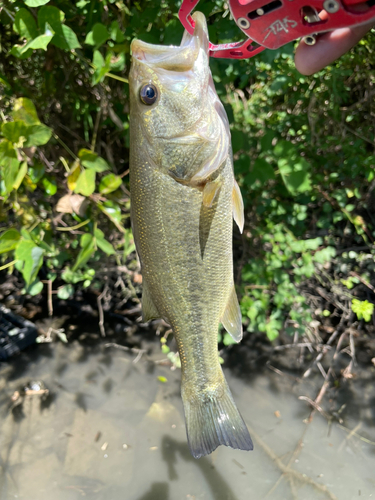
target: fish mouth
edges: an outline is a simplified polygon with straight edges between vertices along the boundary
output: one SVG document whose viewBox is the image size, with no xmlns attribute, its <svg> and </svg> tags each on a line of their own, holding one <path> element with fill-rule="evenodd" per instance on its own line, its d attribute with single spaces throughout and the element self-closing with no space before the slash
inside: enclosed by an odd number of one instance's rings
<svg viewBox="0 0 375 500">
<path fill-rule="evenodd" d="M 169 46 L 155 45 L 136 39 L 132 41 L 131 46 L 132 56 L 140 62 L 155 67 L 175 71 L 186 71 L 192 68 L 198 56 L 200 49 L 203 49 L 206 54 L 208 54 L 208 31 L 205 16 L 199 12 L 194 12 L 193 17 L 195 24 L 194 32 L 192 36 L 185 30 L 180 46 Z"/>
</svg>

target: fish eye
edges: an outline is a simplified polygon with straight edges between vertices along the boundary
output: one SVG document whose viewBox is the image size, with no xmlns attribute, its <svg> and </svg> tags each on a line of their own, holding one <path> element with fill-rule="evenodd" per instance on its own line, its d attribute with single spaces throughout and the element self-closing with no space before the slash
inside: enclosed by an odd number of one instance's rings
<svg viewBox="0 0 375 500">
<path fill-rule="evenodd" d="M 151 105 L 155 103 L 157 99 L 158 95 L 158 91 L 156 87 L 152 84 L 150 83 L 142 86 L 140 90 L 140 98 L 143 103 L 147 105 Z"/>
</svg>

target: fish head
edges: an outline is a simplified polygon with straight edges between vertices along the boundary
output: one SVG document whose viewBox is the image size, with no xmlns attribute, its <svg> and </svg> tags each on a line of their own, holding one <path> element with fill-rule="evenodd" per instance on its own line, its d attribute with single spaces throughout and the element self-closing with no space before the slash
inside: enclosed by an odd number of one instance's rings
<svg viewBox="0 0 375 500">
<path fill-rule="evenodd" d="M 132 64 L 129 77 L 130 95 L 130 110 L 131 132 L 136 134 L 137 147 L 144 148 L 156 167 L 165 170 L 180 179 L 191 179 L 202 167 L 213 171 L 228 153 L 228 139 L 222 140 L 222 134 L 229 136 L 229 128 L 225 112 L 215 92 L 209 65 L 209 46 L 207 25 L 204 15 L 196 11 L 193 16 L 195 27 L 192 35 L 185 31 L 180 46 L 162 46 L 149 44 L 137 39 L 132 41 Z M 219 145 L 221 152 L 214 167 L 212 159 Z M 223 126 L 228 129 L 223 132 Z"/>
<path fill-rule="evenodd" d="M 153 45 L 136 39 L 131 43 L 132 57 L 132 64 L 129 81 L 130 85 L 131 112 L 141 123 L 143 132 L 150 138 L 171 138 L 182 134 L 191 127 L 199 118 L 202 112 L 202 98 L 207 90 L 209 76 L 208 59 L 208 34 L 206 22 L 202 13 L 195 13 L 196 22 L 193 36 L 185 32 L 180 46 L 167 46 Z M 147 92 L 152 98 L 147 100 Z M 146 99 L 141 96 L 146 95 Z"/>
</svg>

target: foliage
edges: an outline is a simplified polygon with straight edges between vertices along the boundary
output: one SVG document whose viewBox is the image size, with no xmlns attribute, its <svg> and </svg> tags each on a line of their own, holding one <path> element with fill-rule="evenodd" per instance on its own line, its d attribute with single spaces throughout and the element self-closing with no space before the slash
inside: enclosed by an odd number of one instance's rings
<svg viewBox="0 0 375 500">
<path fill-rule="evenodd" d="M 367 322 L 369 322 L 373 314 L 374 310 L 374 304 L 367 301 L 368 300 L 362 301 L 361 301 L 357 299 L 353 299 L 352 302 L 352 309 L 354 313 L 356 313 L 357 316 L 359 320 L 363 319 Z"/>
<path fill-rule="evenodd" d="M 171 0 L 156 3 L 149 0 L 100 0 L 74 2 L 38 0 L 7 0 L 1 5 L 0 110 L 2 120 L 0 142 L 0 270 L 22 273 L 26 293 L 39 294 L 45 280 L 52 280 L 60 298 L 69 298 L 77 287 L 102 287 L 97 275 L 103 259 L 132 268 L 137 265 L 129 222 L 128 161 L 129 133 L 127 76 L 130 64 L 130 42 L 136 36 L 150 43 L 179 44 L 183 30 L 177 18 L 179 1 Z M 367 321 L 373 314 L 374 295 L 367 285 L 374 281 L 375 193 L 375 154 L 373 110 L 375 56 L 370 34 L 356 48 L 331 66 L 311 77 L 302 77 L 294 68 L 292 44 L 275 51 L 265 51 L 252 59 L 240 61 L 212 59 L 211 65 L 216 88 L 226 108 L 231 125 L 236 175 L 245 201 L 246 223 L 243 240 L 235 234 L 234 247 L 239 276 L 238 283 L 243 317 L 249 331 L 262 331 L 273 341 L 284 328 L 290 334 L 303 333 L 310 323 L 314 312 L 323 319 L 341 312 L 327 304 L 317 314 L 306 290 L 306 283 L 320 283 L 322 278 L 352 302 L 353 311 Z M 242 35 L 230 17 L 227 5 L 216 0 L 199 3 L 199 7 L 208 18 L 210 38 L 213 44 L 241 39 Z M 222 338 L 225 345 L 231 341 L 225 333 Z"/>
</svg>

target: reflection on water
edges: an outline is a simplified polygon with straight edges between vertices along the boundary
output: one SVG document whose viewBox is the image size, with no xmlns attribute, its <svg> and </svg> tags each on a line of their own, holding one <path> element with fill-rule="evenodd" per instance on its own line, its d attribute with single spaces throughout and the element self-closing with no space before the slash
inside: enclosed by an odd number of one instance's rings
<svg viewBox="0 0 375 500">
<path fill-rule="evenodd" d="M 106 500 L 262 500 L 308 500 L 331 499 L 345 500 L 375 498 L 375 447 L 369 441 L 375 441 L 374 416 L 374 369 L 369 367 L 360 385 L 361 394 L 350 383 L 339 399 L 341 425 L 335 420 L 329 421 L 317 412 L 310 423 L 305 423 L 311 412 L 306 401 L 298 400 L 298 396 L 315 397 L 323 379 L 309 379 L 301 384 L 293 376 L 277 374 L 267 368 L 256 375 L 238 378 L 226 367 L 226 375 L 239 408 L 250 429 L 255 445 L 254 452 L 244 452 L 221 447 L 210 456 L 197 460 L 191 456 L 187 446 L 181 399 L 179 395 L 180 373 L 142 359 L 135 364 L 128 353 L 98 346 L 94 348 L 73 343 L 67 346 L 60 344 L 39 346 L 8 363 L 0 364 L 0 500 L 16 498 L 30 500 L 73 500 L 85 497 Z M 31 380 L 43 381 L 50 391 L 46 397 L 24 393 L 21 389 Z M 163 384 L 157 379 L 162 375 L 169 380 Z"/>
</svg>

